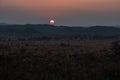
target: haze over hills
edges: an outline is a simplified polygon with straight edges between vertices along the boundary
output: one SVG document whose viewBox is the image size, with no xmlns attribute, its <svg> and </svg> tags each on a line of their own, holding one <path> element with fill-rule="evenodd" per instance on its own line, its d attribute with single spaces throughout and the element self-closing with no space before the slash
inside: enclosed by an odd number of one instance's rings
<svg viewBox="0 0 120 80">
<path fill-rule="evenodd" d="M 115 39 L 113 38 L 117 39 L 120 38 L 120 29 L 119 27 L 109 26 L 99 26 L 83 27 L 76 27 L 62 26 L 58 26 L 46 24 L 27 24 L 23 25 L 11 24 L 11 25 L 4 23 L 0 23 L 0 35 L 18 36 L 18 35 L 22 37 L 25 37 L 40 38 L 46 37 L 51 38 L 71 38 L 86 39 L 86 38 L 91 39 L 108 39 L 106 38 Z"/>
</svg>

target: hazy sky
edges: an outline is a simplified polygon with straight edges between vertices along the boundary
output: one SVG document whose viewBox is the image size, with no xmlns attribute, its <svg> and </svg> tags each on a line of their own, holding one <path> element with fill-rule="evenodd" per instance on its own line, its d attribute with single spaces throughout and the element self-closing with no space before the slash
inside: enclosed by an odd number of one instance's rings
<svg viewBox="0 0 120 80">
<path fill-rule="evenodd" d="M 48 24 L 50 19 L 54 19 L 56 21 L 56 25 L 61 25 L 80 26 L 98 25 L 120 25 L 120 0 L 0 0 L 0 22 L 13 23 L 23 23 L 21 24 L 30 23 L 47 24 Z"/>
</svg>

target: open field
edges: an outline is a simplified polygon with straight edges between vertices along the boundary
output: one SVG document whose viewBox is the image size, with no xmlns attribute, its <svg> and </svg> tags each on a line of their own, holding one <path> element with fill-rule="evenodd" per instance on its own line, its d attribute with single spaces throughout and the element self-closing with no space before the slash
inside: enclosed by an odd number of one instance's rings
<svg viewBox="0 0 120 80">
<path fill-rule="evenodd" d="M 32 52 L 33 55 L 37 54 L 36 53 L 41 55 L 42 53 L 42 55 L 50 51 L 56 53 L 64 52 L 65 54 L 69 54 L 73 53 L 71 54 L 78 53 L 78 54 L 85 53 L 93 53 L 100 54 L 102 50 L 110 51 L 111 45 L 112 47 L 112 42 L 115 42 L 112 40 L 52 40 L 48 41 L 46 40 L 42 40 L 40 41 L 1 41 L 0 44 L 0 48 L 1 54 L 5 55 L 10 54 L 11 56 L 13 52 L 14 55 L 14 52 L 16 56 L 17 55 L 17 51 L 16 53 L 17 50 L 19 54 L 20 51 L 18 51 L 22 48 L 26 50 L 25 51 L 29 53 L 30 52 Z"/>
<path fill-rule="evenodd" d="M 115 42 L 115 40 L 53 40 L 47 41 L 49 40 L 31 41 L 33 40 L 25 41 L 21 41 L 18 40 L 14 41 L 0 41 L 0 79 L 3 80 L 50 80 L 119 80 L 120 68 L 120 58 L 116 51 L 117 49 L 118 51 L 119 46 L 119 44 L 117 48 L 113 42 Z"/>
</svg>

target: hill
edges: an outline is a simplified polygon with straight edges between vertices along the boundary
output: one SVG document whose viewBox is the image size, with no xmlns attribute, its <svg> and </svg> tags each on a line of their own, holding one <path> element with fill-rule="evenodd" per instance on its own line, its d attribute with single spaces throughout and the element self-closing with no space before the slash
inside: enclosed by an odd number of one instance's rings
<svg viewBox="0 0 120 80">
<path fill-rule="evenodd" d="M 0 25 L 0 35 L 15 36 L 20 37 L 33 38 L 46 38 L 59 39 L 64 38 L 64 39 L 68 38 L 73 39 L 119 39 L 120 37 L 120 28 L 111 26 L 99 26 L 83 27 L 77 27 L 61 26 L 57 26 L 45 24 L 27 24 L 23 25 Z"/>
</svg>

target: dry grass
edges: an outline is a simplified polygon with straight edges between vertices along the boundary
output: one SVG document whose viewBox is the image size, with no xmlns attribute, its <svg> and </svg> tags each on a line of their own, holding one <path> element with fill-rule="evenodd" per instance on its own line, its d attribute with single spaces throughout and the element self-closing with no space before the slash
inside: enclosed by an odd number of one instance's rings
<svg viewBox="0 0 120 80">
<path fill-rule="evenodd" d="M 83 41 L 77 40 L 60 40 L 52 41 L 54 40 L 46 41 L 48 40 L 45 40 L 41 41 L 8 41 L 0 42 L 0 80 L 119 80 L 120 68 L 120 61 L 118 57 L 117 62 L 115 60 L 110 53 L 112 54 L 111 48 L 113 40 L 87 40 Z"/>
</svg>

